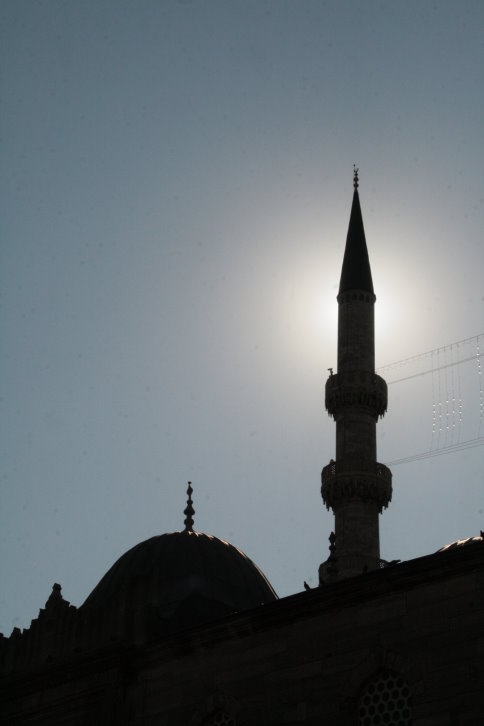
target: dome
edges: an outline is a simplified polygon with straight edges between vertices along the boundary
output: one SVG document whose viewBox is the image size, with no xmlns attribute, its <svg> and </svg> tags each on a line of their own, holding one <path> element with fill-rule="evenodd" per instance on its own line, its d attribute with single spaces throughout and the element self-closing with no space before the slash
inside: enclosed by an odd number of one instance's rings
<svg viewBox="0 0 484 726">
<path fill-rule="evenodd" d="M 481 531 L 480 535 L 466 538 L 457 540 L 450 543 L 440 548 L 437 552 L 444 552 L 452 549 L 456 549 L 473 544 L 478 543 L 484 542 L 484 537 Z"/>
<path fill-rule="evenodd" d="M 227 542 L 213 536 L 189 530 L 155 536 L 135 546 L 120 557 L 104 576 L 80 608 L 85 611 L 110 611 L 110 621 L 118 623 L 117 630 L 137 629 L 135 621 L 142 621 L 147 637 L 180 631 L 232 613 L 247 610 L 277 599 L 277 595 L 258 567 L 241 551 Z"/>
</svg>

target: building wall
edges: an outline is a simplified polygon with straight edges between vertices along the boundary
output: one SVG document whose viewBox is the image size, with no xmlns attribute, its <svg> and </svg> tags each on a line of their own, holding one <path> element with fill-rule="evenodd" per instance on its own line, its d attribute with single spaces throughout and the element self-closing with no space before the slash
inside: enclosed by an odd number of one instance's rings
<svg viewBox="0 0 484 726">
<path fill-rule="evenodd" d="M 74 655 L 63 662 L 52 661 L 31 671 L 3 675 L 1 691 L 3 722 L 11 724 L 117 724 L 171 726 L 195 724 L 249 724 L 256 726 L 296 724 L 345 726 L 358 723 L 358 699 L 364 685 L 382 669 L 398 674 L 411 691 L 414 726 L 477 726 L 484 723 L 484 545 L 480 543 L 416 560 L 289 597 L 269 605 L 157 643 L 138 647 L 121 643 Z"/>
</svg>

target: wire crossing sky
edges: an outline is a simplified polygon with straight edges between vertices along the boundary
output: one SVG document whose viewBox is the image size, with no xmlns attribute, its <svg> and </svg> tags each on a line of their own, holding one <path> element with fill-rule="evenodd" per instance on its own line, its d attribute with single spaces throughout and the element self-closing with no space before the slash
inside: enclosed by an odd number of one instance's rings
<svg viewBox="0 0 484 726">
<path fill-rule="evenodd" d="M 477 334 L 484 318 L 482 230 L 484 226 L 483 83 L 483 2 L 351 2 L 115 0 L 4 0 L 0 8 L 0 332 L 1 632 L 28 625 L 59 581 L 66 599 L 79 606 L 116 559 L 131 546 L 155 534 L 183 529 L 187 480 L 194 483 L 195 528 L 231 541 L 256 562 L 282 597 L 316 583 L 318 565 L 327 558 L 332 519 L 320 497 L 320 471 L 335 454 L 335 428 L 324 409 L 324 385 L 329 367 L 336 369 L 336 299 L 352 198 L 353 163 L 359 168 L 359 192 L 376 296 L 376 363 L 407 358 Z M 483 529 L 482 446 L 405 464 L 395 470 L 393 500 L 381 519 L 381 553 L 387 560 L 412 558 Z M 434 356 L 434 400 L 426 376 L 390 386 L 388 415 L 378 424 L 379 462 L 437 449 L 438 425 L 453 418 L 458 430 L 459 401 L 447 408 L 444 389 L 458 391 L 457 366 Z M 462 396 L 462 427 L 470 424 L 470 410 Z M 472 439 L 462 429 L 459 443 Z"/>
<path fill-rule="evenodd" d="M 413 448 L 418 452 L 390 460 L 390 466 L 479 446 L 484 443 L 484 413 L 481 351 L 483 335 L 478 335 L 380 367 L 379 372 L 394 389 L 396 399 L 401 401 L 405 407 L 411 401 L 412 413 L 401 413 L 402 420 L 409 414 L 413 420 L 414 434 Z M 428 448 L 422 448 L 425 431 L 431 429 Z M 416 426 L 419 416 L 426 426 Z M 398 406 L 395 414 L 399 415 Z M 424 377 L 421 381 L 415 380 Z"/>
<path fill-rule="evenodd" d="M 479 358 L 480 354 L 480 350 L 484 333 L 480 333 L 464 340 L 455 341 L 439 348 L 438 348 L 411 356 L 407 358 L 388 364 L 379 367 L 378 371 L 388 375 L 388 371 L 395 367 L 400 367 L 427 357 L 439 354 L 446 349 L 461 349 L 462 346 L 470 344 L 475 346 L 475 352 L 469 359 Z M 453 365 L 457 363 L 451 363 L 448 365 Z M 427 372 L 423 372 L 422 375 L 426 373 Z"/>
</svg>

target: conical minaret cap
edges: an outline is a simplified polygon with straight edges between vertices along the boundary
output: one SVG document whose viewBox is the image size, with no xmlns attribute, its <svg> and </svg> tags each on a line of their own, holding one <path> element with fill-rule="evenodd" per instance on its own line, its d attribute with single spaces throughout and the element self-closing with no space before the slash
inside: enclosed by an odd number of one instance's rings
<svg viewBox="0 0 484 726">
<path fill-rule="evenodd" d="M 358 192 L 358 171 L 355 169 L 354 192 L 341 275 L 340 281 L 339 294 L 351 290 L 364 290 L 374 294 L 371 271 Z"/>
</svg>

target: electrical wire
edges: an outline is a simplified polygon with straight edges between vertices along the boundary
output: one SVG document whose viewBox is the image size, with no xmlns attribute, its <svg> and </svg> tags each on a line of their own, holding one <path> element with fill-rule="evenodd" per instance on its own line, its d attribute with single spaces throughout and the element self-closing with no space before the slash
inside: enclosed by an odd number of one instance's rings
<svg viewBox="0 0 484 726">
<path fill-rule="evenodd" d="M 484 333 L 480 333 L 469 338 L 464 339 L 454 342 L 442 347 L 433 349 L 389 364 L 380 367 L 376 370 L 381 371 L 389 367 L 399 366 L 418 359 L 424 357 L 428 356 L 432 354 L 445 349 L 452 345 L 462 345 L 477 341 L 480 337 L 484 336 Z"/>
<path fill-rule="evenodd" d="M 387 385 L 391 385 L 432 373 L 438 371 L 471 361 L 475 361 L 477 358 L 477 354 L 472 355 L 472 356 L 459 360 L 448 363 L 432 368 L 404 377 L 390 381 L 387 381 Z M 383 369 L 381 368 L 377 370 L 380 372 Z M 436 351 L 441 349 L 436 349 Z"/>
<path fill-rule="evenodd" d="M 445 454 L 470 449 L 484 444 L 484 437 L 478 437 L 478 438 L 452 445 L 443 448 L 421 453 L 387 462 L 385 466 L 396 466 L 402 464 L 424 459 L 431 458 Z"/>
</svg>

